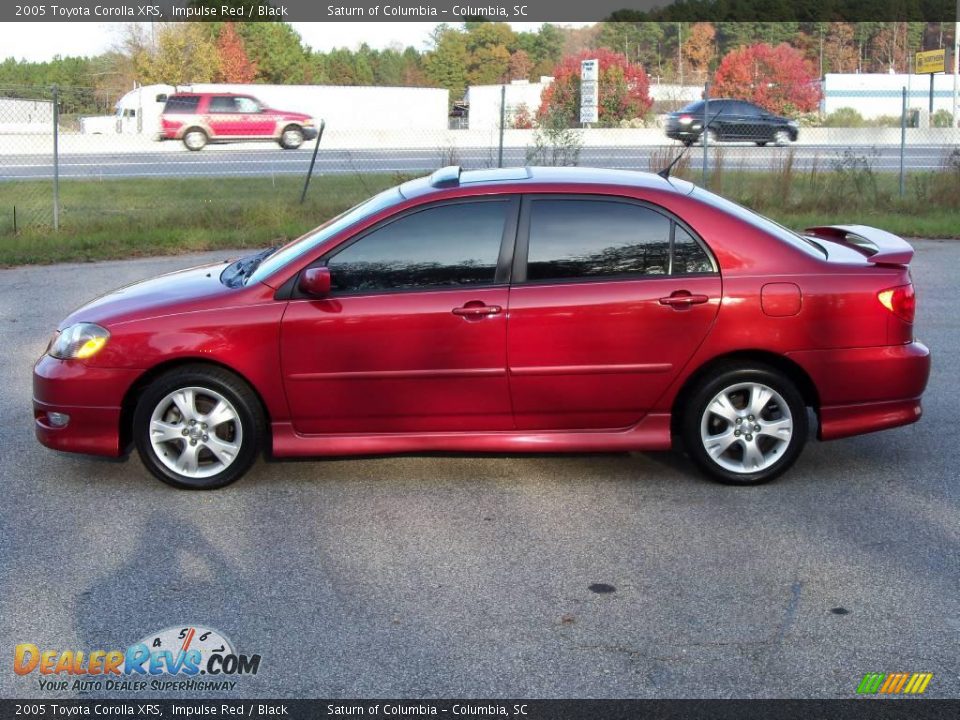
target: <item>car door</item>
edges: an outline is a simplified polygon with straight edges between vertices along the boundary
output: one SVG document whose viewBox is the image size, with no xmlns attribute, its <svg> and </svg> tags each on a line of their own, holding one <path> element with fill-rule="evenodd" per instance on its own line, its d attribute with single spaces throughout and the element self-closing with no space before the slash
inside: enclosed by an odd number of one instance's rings
<svg viewBox="0 0 960 720">
<path fill-rule="evenodd" d="M 590 429 L 627 427 L 641 420 L 705 338 L 718 311 L 721 298 L 721 280 L 713 257 L 685 224 L 660 209 L 644 203 L 611 197 L 557 196 L 531 196 L 524 199 L 509 303 L 508 366 L 515 421 L 518 429 Z"/>
<path fill-rule="evenodd" d="M 243 117 L 236 104 L 236 98 L 232 96 L 209 96 L 206 114 L 207 122 L 215 137 L 235 137 L 242 134 Z"/>
<path fill-rule="evenodd" d="M 713 129 L 720 139 L 726 139 L 730 136 L 731 130 L 730 103 L 723 100 L 716 100 L 707 102 L 707 108 L 705 112 L 710 129 Z M 705 114 L 701 107 L 701 115 Z"/>
<path fill-rule="evenodd" d="M 740 126 L 738 136 L 741 139 L 755 141 L 763 141 L 769 139 L 769 126 L 763 115 L 761 108 L 748 102 L 738 102 L 740 118 Z"/>
<path fill-rule="evenodd" d="M 519 209 L 519 198 L 504 197 L 445 202 L 403 213 L 342 244 L 315 263 L 329 267 L 333 291 L 326 299 L 293 298 L 283 316 L 281 336 L 281 366 L 294 429 L 303 434 L 352 433 L 400 433 L 450 431 L 491 431 L 512 429 L 512 414 L 506 370 L 506 318 L 509 266 Z"/>
<path fill-rule="evenodd" d="M 258 137 L 269 137 L 273 136 L 276 120 L 275 115 L 269 112 L 265 112 L 260 102 L 250 96 L 237 96 L 236 101 L 237 108 L 241 115 L 241 126 L 238 134 L 245 136 Z"/>
</svg>

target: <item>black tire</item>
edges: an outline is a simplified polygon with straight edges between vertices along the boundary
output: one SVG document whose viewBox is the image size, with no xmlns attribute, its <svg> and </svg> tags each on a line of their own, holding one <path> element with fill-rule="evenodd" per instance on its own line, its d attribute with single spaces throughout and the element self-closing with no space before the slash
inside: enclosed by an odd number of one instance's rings
<svg viewBox="0 0 960 720">
<path fill-rule="evenodd" d="M 787 146 L 793 141 L 793 137 L 788 129 L 780 128 L 774 133 L 773 140 L 774 144 L 778 146 Z"/>
<path fill-rule="evenodd" d="M 133 416 L 133 440 L 144 466 L 159 479 L 172 486 L 183 489 L 210 490 L 226 486 L 240 478 L 253 465 L 266 437 L 266 421 L 259 399 L 245 381 L 225 369 L 201 364 L 192 364 L 176 368 L 156 378 L 139 397 Z M 179 406 L 168 396 L 182 390 L 193 390 L 194 408 L 206 411 L 212 417 L 214 404 L 224 399 L 229 420 L 210 428 L 203 424 L 204 430 L 196 429 L 196 424 L 205 417 L 201 413 L 193 424 L 180 414 Z M 155 413 L 165 413 L 160 419 L 170 427 L 187 436 L 160 442 L 160 451 L 151 439 L 151 427 Z M 197 473 L 207 473 L 202 477 L 182 473 L 169 466 L 177 461 L 174 456 L 186 453 L 188 440 L 197 450 L 192 452 L 197 459 Z M 230 460 L 226 463 L 212 451 L 212 447 L 219 449 L 230 448 Z M 200 435 L 186 435 L 193 432 L 204 433 Z M 217 465 L 223 465 L 222 470 L 216 471 Z"/>
<path fill-rule="evenodd" d="M 683 145 L 686 147 L 690 147 L 692 146 L 694 141 L 689 139 L 687 139 L 682 141 Z"/>
<path fill-rule="evenodd" d="M 717 367 L 704 378 L 687 394 L 685 407 L 681 408 L 682 416 L 681 434 L 685 450 L 701 471 L 711 478 L 725 484 L 746 486 L 763 484 L 781 475 L 796 461 L 806 443 L 808 432 L 806 405 L 799 391 L 791 380 L 774 368 L 757 363 L 747 366 L 731 364 Z M 748 407 L 732 405 L 738 418 L 736 425 L 713 413 L 706 414 L 708 405 L 723 391 L 734 389 L 730 396 L 737 400 L 749 396 L 749 389 L 735 389 L 748 384 L 763 386 L 779 395 L 787 407 L 788 415 L 781 410 L 779 400 L 771 396 L 761 411 L 767 415 L 747 422 Z M 728 431 L 739 436 L 730 443 L 728 451 L 716 460 L 708 451 L 703 433 L 714 429 L 719 434 L 706 436 L 719 438 Z M 788 441 L 768 434 L 770 425 L 754 433 L 746 423 L 773 423 L 786 420 L 792 421 L 792 430 Z M 755 471 L 748 471 L 748 439 L 760 449 L 765 465 Z M 736 465 L 738 452 L 743 469 L 735 470 L 720 464 Z M 720 447 L 724 444 L 718 441 L 714 447 Z"/>
<path fill-rule="evenodd" d="M 182 137 L 182 141 L 185 147 L 191 151 L 198 151 L 203 149 L 207 144 L 209 139 L 206 132 L 200 128 L 193 127 L 185 131 Z"/>
<path fill-rule="evenodd" d="M 301 127 L 296 125 L 291 125 L 284 128 L 278 141 L 282 149 L 297 149 L 302 145 L 305 139 L 303 131 Z"/>
<path fill-rule="evenodd" d="M 765 147 L 768 143 L 768 141 L 756 141 L 756 143 L 755 144 L 760 147 Z"/>
</svg>

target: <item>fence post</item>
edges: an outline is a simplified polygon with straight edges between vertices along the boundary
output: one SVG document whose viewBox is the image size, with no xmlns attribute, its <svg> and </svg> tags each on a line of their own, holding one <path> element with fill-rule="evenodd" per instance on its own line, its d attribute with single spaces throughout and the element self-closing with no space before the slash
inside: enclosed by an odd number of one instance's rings
<svg viewBox="0 0 960 720">
<path fill-rule="evenodd" d="M 505 121 L 506 111 L 505 100 L 506 86 L 502 84 L 501 89 L 500 118 L 499 129 L 498 169 L 503 167 L 503 157 L 504 141 Z"/>
<path fill-rule="evenodd" d="M 903 86 L 902 91 L 901 135 L 900 146 L 899 171 L 899 193 L 902 198 L 905 194 L 905 178 L 904 174 L 905 152 L 906 127 L 907 117 L 907 89 Z"/>
<path fill-rule="evenodd" d="M 709 113 L 708 109 L 709 105 L 709 81 L 704 85 L 704 108 L 703 129 L 701 135 L 701 139 L 703 146 L 702 185 L 706 190 L 708 182 L 708 148 L 709 134 L 708 125 Z"/>
<path fill-rule="evenodd" d="M 321 142 L 325 127 L 325 120 L 321 120 L 315 146 L 304 185 L 300 200 L 301 205 L 304 203 L 308 188 L 311 180 L 320 143 Z"/>
<path fill-rule="evenodd" d="M 53 150 L 53 226 L 55 231 L 59 231 L 59 150 L 58 145 L 59 127 L 59 91 L 58 87 L 55 83 L 52 87 Z"/>
</svg>

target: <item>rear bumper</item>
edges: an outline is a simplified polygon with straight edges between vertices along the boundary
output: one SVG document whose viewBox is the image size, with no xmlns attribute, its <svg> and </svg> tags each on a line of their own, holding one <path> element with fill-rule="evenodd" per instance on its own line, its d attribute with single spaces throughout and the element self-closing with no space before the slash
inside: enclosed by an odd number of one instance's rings
<svg viewBox="0 0 960 720">
<path fill-rule="evenodd" d="M 123 397 L 139 375 L 138 370 L 93 368 L 78 361 L 62 361 L 45 355 L 35 365 L 33 379 L 33 411 L 36 437 L 41 444 L 57 450 L 115 457 L 121 456 L 126 449 L 121 446 L 120 421 Z M 70 417 L 65 426 L 59 426 L 51 421 L 49 413 L 59 413 Z"/>
<path fill-rule="evenodd" d="M 667 128 L 665 132 L 666 136 L 671 139 L 683 141 L 696 141 L 700 136 L 701 132 L 698 125 L 697 130 L 676 128 Z"/>
<path fill-rule="evenodd" d="M 832 440 L 902 426 L 916 422 L 922 415 L 922 401 L 918 397 L 913 399 L 842 406 L 822 407 L 820 411 L 820 426 L 818 436 L 821 440 Z"/>
<path fill-rule="evenodd" d="M 921 396 L 927 385 L 931 364 L 930 351 L 920 341 L 903 345 L 792 353 L 787 355 L 807 371 L 819 393 L 820 439 L 829 440 L 891 428 L 916 422 L 922 415 Z"/>
</svg>

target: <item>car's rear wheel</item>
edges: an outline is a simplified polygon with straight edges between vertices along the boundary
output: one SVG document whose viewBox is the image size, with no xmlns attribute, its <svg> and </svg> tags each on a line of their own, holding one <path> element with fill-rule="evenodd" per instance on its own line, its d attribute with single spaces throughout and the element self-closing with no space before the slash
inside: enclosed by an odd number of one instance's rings
<svg viewBox="0 0 960 720">
<path fill-rule="evenodd" d="M 191 365 L 175 369 L 161 376 L 149 385 L 140 398 L 134 413 L 133 424 L 134 441 L 143 464 L 159 479 L 178 488 L 191 489 L 212 489 L 222 487 L 239 479 L 254 463 L 264 436 L 265 422 L 258 398 L 244 381 L 226 370 L 200 365 Z"/>
<path fill-rule="evenodd" d="M 205 131 L 199 128 L 191 128 L 184 133 L 182 141 L 184 145 L 188 150 L 195 151 L 201 150 L 208 143 L 208 137 Z"/>
<path fill-rule="evenodd" d="M 739 485 L 756 485 L 770 481 L 786 471 L 796 461 L 806 441 L 808 428 L 805 402 L 796 387 L 786 376 L 770 367 L 758 365 L 750 367 L 728 366 L 711 375 L 695 387 L 690 395 L 683 419 L 683 437 L 685 448 L 697 465 L 711 477 L 724 483 Z"/>
<path fill-rule="evenodd" d="M 773 140 L 776 145 L 781 146 L 789 145 L 791 141 L 790 133 L 786 130 L 781 129 L 775 132 Z"/>
<path fill-rule="evenodd" d="M 302 129 L 297 126 L 288 126 L 282 131 L 279 143 L 283 149 L 297 149 L 304 143 L 304 135 Z"/>
<path fill-rule="evenodd" d="M 768 143 L 768 141 L 756 141 L 756 143 L 755 144 L 760 147 L 763 147 L 767 145 Z"/>
</svg>

